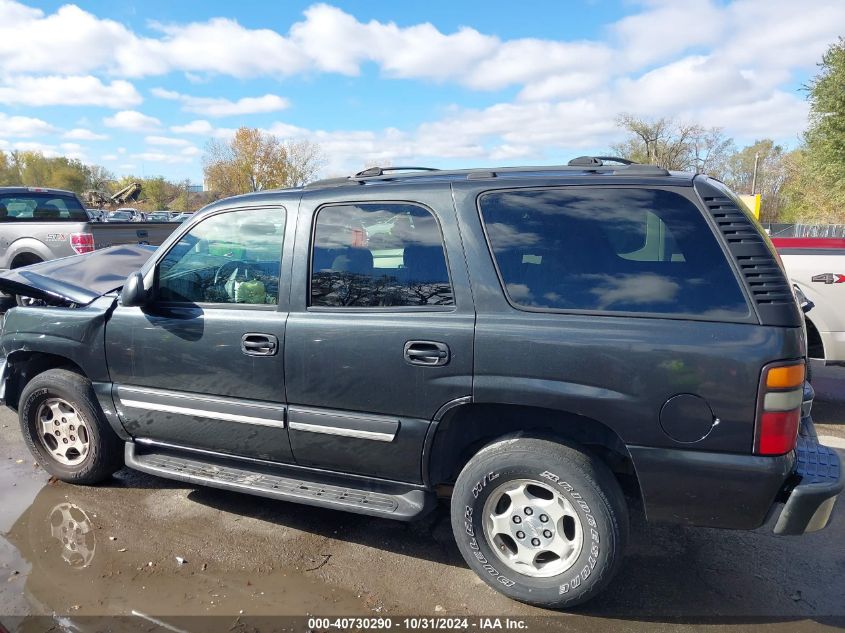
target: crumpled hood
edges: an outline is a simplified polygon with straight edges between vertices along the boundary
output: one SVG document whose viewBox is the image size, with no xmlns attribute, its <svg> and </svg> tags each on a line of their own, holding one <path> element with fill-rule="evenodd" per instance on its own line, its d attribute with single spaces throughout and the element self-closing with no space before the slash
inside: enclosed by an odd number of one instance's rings
<svg viewBox="0 0 845 633">
<path fill-rule="evenodd" d="M 86 305 L 104 294 L 122 287 L 129 274 L 140 269 L 155 251 L 157 247 L 142 245 L 119 245 L 84 254 L 44 262 L 4 272 L 0 276 L 0 291 L 42 300 L 50 303 Z"/>
</svg>

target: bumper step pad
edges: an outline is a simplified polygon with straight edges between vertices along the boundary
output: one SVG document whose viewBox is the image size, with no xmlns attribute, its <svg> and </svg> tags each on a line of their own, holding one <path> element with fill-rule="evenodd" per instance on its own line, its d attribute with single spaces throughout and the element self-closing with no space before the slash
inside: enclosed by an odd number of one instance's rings
<svg viewBox="0 0 845 633">
<path fill-rule="evenodd" d="M 838 495 L 843 490 L 843 484 L 840 460 L 835 450 L 819 443 L 812 434 L 807 435 L 801 434 L 798 438 L 795 450 L 796 458 L 796 467 L 795 474 L 801 479 L 790 493 L 774 529 L 775 533 L 785 535 L 796 535 L 821 529 L 827 525 Z"/>
<path fill-rule="evenodd" d="M 800 475 L 802 484 L 816 483 L 835 482 L 841 478 L 841 464 L 835 449 L 818 443 L 815 439 L 799 435 L 796 447 L 796 474 Z"/>
<path fill-rule="evenodd" d="M 377 489 L 369 482 L 353 482 L 361 487 L 351 487 L 348 482 L 338 482 L 336 478 L 325 477 L 321 480 L 303 479 L 301 470 L 295 476 L 280 474 L 284 466 L 275 467 L 238 462 L 234 459 L 223 461 L 215 456 L 207 458 L 203 455 L 150 446 L 141 447 L 132 442 L 127 442 L 125 450 L 126 465 L 140 471 L 172 479 L 276 499 L 401 520 L 410 520 L 420 516 L 432 508 L 435 502 L 433 494 L 414 488 L 404 487 L 399 484 L 379 484 Z"/>
</svg>

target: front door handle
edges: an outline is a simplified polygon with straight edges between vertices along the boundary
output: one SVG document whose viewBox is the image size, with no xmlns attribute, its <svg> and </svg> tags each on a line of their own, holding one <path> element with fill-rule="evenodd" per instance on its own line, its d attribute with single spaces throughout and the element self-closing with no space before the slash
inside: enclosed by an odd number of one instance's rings
<svg viewBox="0 0 845 633">
<path fill-rule="evenodd" d="M 242 336 L 242 349 L 243 353 L 253 356 L 272 356 L 276 354 L 278 350 L 278 339 L 275 335 L 258 333 L 247 333 Z"/>
<path fill-rule="evenodd" d="M 450 359 L 450 351 L 448 345 L 439 342 L 429 341 L 407 341 L 404 346 L 404 358 L 409 364 L 428 366 L 442 366 L 447 364 Z"/>
</svg>

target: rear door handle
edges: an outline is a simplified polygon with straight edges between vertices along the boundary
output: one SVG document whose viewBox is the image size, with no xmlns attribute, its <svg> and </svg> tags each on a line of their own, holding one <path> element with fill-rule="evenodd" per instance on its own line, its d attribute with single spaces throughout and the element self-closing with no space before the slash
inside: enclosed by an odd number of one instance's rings
<svg viewBox="0 0 845 633">
<path fill-rule="evenodd" d="M 253 356 L 272 356 L 276 354 L 278 350 L 278 340 L 275 335 L 258 333 L 247 333 L 242 336 L 242 349 L 243 353 Z"/>
<path fill-rule="evenodd" d="M 404 346 L 404 359 L 410 364 L 426 366 L 442 366 L 447 364 L 450 359 L 450 351 L 447 344 L 433 341 L 407 341 Z"/>
</svg>

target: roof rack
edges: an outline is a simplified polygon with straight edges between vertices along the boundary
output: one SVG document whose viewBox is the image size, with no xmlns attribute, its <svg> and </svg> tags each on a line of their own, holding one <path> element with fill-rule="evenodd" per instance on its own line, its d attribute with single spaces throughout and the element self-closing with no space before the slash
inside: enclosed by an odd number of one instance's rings
<svg viewBox="0 0 845 633">
<path fill-rule="evenodd" d="M 307 184 L 303 187 L 307 189 L 337 186 L 341 186 L 351 184 L 364 184 L 365 180 L 371 178 L 378 178 L 393 172 L 407 171 L 436 172 L 440 171 L 439 169 L 427 167 L 411 166 L 383 167 L 374 166 L 361 171 L 352 176 L 344 177 L 339 177 L 317 180 Z"/>
<path fill-rule="evenodd" d="M 603 166 L 605 161 L 611 161 L 619 163 L 623 165 L 629 165 L 636 164 L 634 161 L 620 157 L 598 156 L 580 156 L 569 161 L 567 166 Z"/>
<path fill-rule="evenodd" d="M 351 185 L 361 185 L 376 181 L 386 182 L 401 179 L 404 174 L 394 172 L 413 172 L 434 173 L 455 179 L 464 178 L 469 180 L 486 179 L 523 172 L 540 173 L 567 172 L 584 172 L 600 174 L 616 173 L 630 175 L 655 176 L 670 176 L 670 171 L 656 165 L 636 163 L 628 159 L 608 156 L 581 156 L 571 160 L 565 165 L 509 167 L 450 170 L 443 170 L 427 167 L 406 166 L 388 167 L 370 167 L 351 176 L 318 180 L 305 185 L 304 189 L 310 189 Z M 413 179 L 415 174 L 406 174 Z"/>
<path fill-rule="evenodd" d="M 543 172 L 582 171 L 594 173 L 614 173 L 649 176 L 670 176 L 670 171 L 656 165 L 636 163 L 630 160 L 618 157 L 596 156 L 581 156 L 571 160 L 564 166 L 514 167 L 470 170 L 466 177 L 470 180 L 494 178 L 501 174 L 510 174 L 522 171 Z M 609 161 L 621 163 L 617 165 L 608 165 Z"/>
<path fill-rule="evenodd" d="M 388 172 L 407 171 L 422 171 L 427 172 L 440 171 L 436 168 L 413 166 L 381 167 L 373 166 L 355 174 L 353 178 L 361 178 L 381 176 Z"/>
</svg>

